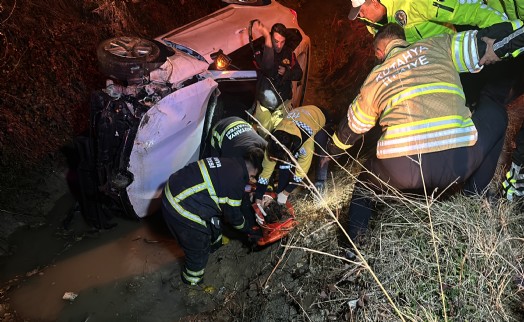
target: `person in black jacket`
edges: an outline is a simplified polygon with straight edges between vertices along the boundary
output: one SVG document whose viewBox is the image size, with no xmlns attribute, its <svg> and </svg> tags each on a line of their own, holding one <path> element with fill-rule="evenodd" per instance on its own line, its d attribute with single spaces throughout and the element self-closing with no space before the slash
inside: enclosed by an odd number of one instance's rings
<svg viewBox="0 0 524 322">
<path fill-rule="evenodd" d="M 162 214 L 171 232 L 177 239 L 185 254 L 185 262 L 181 277 L 185 284 L 196 285 L 202 282 L 209 254 L 222 245 L 222 219 L 238 230 L 245 233 L 249 233 L 252 227 L 247 224 L 241 209 L 241 202 L 246 184 L 257 175 L 261 168 L 262 155 L 255 152 L 249 152 L 242 158 L 223 158 L 211 157 L 189 164 L 171 175 L 165 185 L 162 200 Z"/>
<path fill-rule="evenodd" d="M 287 45 L 287 38 L 291 37 L 292 33 L 282 23 L 276 23 L 272 27 L 270 32 L 261 22 L 258 21 L 253 24 L 253 28 L 263 35 L 265 41 L 262 54 L 255 57 L 259 70 L 257 96 L 257 105 L 255 111 L 255 117 L 268 132 L 271 132 L 292 108 L 291 104 L 292 94 L 292 81 L 298 81 L 302 79 L 303 72 L 291 47 Z M 261 135 L 266 136 L 266 132 L 259 128 L 257 130 Z"/>
</svg>

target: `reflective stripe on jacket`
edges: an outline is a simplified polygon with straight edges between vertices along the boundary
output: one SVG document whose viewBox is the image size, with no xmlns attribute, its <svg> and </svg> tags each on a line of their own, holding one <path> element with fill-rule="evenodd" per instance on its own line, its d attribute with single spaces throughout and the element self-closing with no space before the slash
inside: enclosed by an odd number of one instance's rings
<svg viewBox="0 0 524 322">
<path fill-rule="evenodd" d="M 487 4 L 491 7 L 500 12 L 504 12 L 509 19 L 513 20 L 517 19 L 524 20 L 524 1 L 520 0 L 486 0 Z"/>
<path fill-rule="evenodd" d="M 348 109 L 348 120 L 345 127 L 339 127 L 337 138 L 344 144 L 353 143 L 348 137 L 354 134 L 362 134 L 368 131 L 379 121 L 384 131 L 378 143 L 377 150 L 377 158 L 388 158 L 440 151 L 454 148 L 475 145 L 478 135 L 469 110 L 465 105 L 465 99 L 458 72 L 463 71 L 477 72 L 482 69 L 477 65 L 479 59 L 476 48 L 476 31 L 469 31 L 452 35 L 443 35 L 419 41 L 412 45 L 400 39 L 391 41 L 386 48 L 387 56 L 384 63 L 374 68 L 364 83 L 359 94 Z"/>
<path fill-rule="evenodd" d="M 256 147 L 261 148 L 263 151 L 268 143 L 259 135 L 256 132 L 250 124 L 241 118 L 232 116 L 234 117 L 228 117 L 220 121 L 213 127 L 212 132 L 211 145 L 216 152 L 216 156 L 223 157 L 243 157 L 246 152 L 250 149 Z"/>
<path fill-rule="evenodd" d="M 164 196 L 177 213 L 186 219 L 191 226 L 206 232 L 211 218 L 223 214 L 227 222 L 231 224 L 237 229 L 244 229 L 245 221 L 240 208 L 244 188 L 249 179 L 244 160 L 240 158 L 207 158 L 190 164 L 171 175 L 164 189 Z"/>
<path fill-rule="evenodd" d="M 456 32 L 454 25 L 468 25 L 482 28 L 508 20 L 505 14 L 494 9 L 486 5 L 480 0 L 438 0 L 382 0 L 380 1 L 386 8 L 387 21 L 400 24 L 404 29 L 406 34 L 406 38 L 409 43 L 441 34 L 451 34 Z"/>
</svg>

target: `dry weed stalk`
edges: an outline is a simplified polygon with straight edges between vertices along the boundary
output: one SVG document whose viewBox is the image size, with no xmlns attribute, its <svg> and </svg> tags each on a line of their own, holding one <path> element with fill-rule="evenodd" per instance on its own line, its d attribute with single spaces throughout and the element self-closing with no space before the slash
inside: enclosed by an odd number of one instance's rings
<svg viewBox="0 0 524 322">
<path fill-rule="evenodd" d="M 369 272 L 398 316 L 403 321 L 405 321 L 404 317 L 380 281 L 363 256 L 354 242 L 349 236 L 337 217 L 324 201 L 324 207 L 328 214 L 334 221 L 341 230 L 347 240 L 355 251 L 364 268 Z M 293 165 L 300 171 L 304 172 L 292 153 L 283 145 L 256 119 L 248 112 L 246 112 L 263 130 L 267 135 L 285 150 Z M 322 194 L 317 190 L 315 186 L 307 176 L 305 178 L 306 183 L 305 187 L 310 191 L 317 200 L 322 200 L 323 198 Z M 340 165 L 336 159 L 332 157 L 324 150 L 325 153 L 343 170 L 348 171 Z M 284 247 L 289 247 L 289 245 L 284 245 Z M 283 160 L 279 160 L 277 161 L 286 162 Z M 350 262 L 352 261 L 346 260 Z"/>
<path fill-rule="evenodd" d="M 100 0 L 93 0 L 97 7 L 92 12 L 99 15 L 103 20 L 108 22 L 111 27 L 112 32 L 117 35 L 122 34 L 127 31 L 131 29 L 137 29 L 136 26 L 137 25 L 134 19 L 130 13 L 125 2 L 124 1 Z"/>
<path fill-rule="evenodd" d="M 306 186 L 314 200 L 304 197 L 295 209 L 302 224 L 294 233 L 303 237 L 283 246 L 323 256 L 314 271 L 333 275 L 321 277 L 324 281 L 310 281 L 314 293 L 320 283 L 336 279 L 335 287 L 341 295 L 329 300 L 319 299 L 308 308 L 303 308 L 310 314 L 317 307 L 330 307 L 330 311 L 341 312 L 349 299 L 357 297 L 355 290 L 359 288 L 359 278 L 374 304 L 352 313 L 357 320 L 374 321 L 389 321 L 396 315 L 403 320 L 417 321 L 464 320 L 493 320 L 518 321 L 521 317 L 514 309 L 518 300 L 518 290 L 514 286 L 515 278 L 524 276 L 524 269 L 521 262 L 524 255 L 524 216 L 515 206 L 502 200 L 490 204 L 482 196 L 468 197 L 457 195 L 447 200 L 441 200 L 442 192 L 426 191 L 426 196 L 416 197 L 405 195 L 391 188 L 389 193 L 380 195 L 371 193 L 381 206 L 380 222 L 373 220 L 371 239 L 365 247 L 368 261 L 359 252 L 360 264 L 356 265 L 335 254 L 338 248 L 333 236 L 339 228 L 348 238 L 332 208 L 339 208 L 342 200 L 347 203 L 355 176 L 335 160 L 332 161 L 343 169 L 337 172 L 336 182 L 327 195 L 321 196 L 309 179 L 305 178 Z M 315 223 L 322 220 L 321 212 L 327 212 L 331 219 L 318 227 Z M 357 284 L 347 289 L 343 288 L 356 274 Z"/>
</svg>

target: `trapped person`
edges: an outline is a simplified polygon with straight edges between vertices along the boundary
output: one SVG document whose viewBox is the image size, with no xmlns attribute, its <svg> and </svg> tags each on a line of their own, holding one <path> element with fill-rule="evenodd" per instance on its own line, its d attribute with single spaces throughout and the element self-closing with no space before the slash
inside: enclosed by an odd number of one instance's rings
<svg viewBox="0 0 524 322">
<path fill-rule="evenodd" d="M 270 31 L 261 22 L 255 21 L 252 27 L 264 36 L 264 48 L 262 54 L 254 57 L 259 69 L 257 92 L 257 102 L 254 116 L 266 130 L 270 133 L 292 108 L 291 104 L 292 94 L 292 81 L 298 81 L 302 79 L 303 72 L 297 60 L 292 48 L 286 43 L 291 34 L 291 30 L 288 30 L 283 24 L 279 23 L 274 24 Z M 265 137 L 267 133 L 260 129 L 256 129 L 260 134 Z"/>
<path fill-rule="evenodd" d="M 403 191 L 418 192 L 445 189 L 454 184 L 462 184 L 465 194 L 481 193 L 488 185 L 494 173 L 504 140 L 507 121 L 505 107 L 487 95 L 482 96 L 473 116 L 465 104 L 465 100 L 458 72 L 478 72 L 483 65 L 495 62 L 511 53 L 518 53 L 523 45 L 524 36 L 521 29 L 514 32 L 511 23 L 501 23 L 488 28 L 438 36 L 418 41 L 411 45 L 405 40 L 404 31 L 398 24 L 387 24 L 377 34 L 374 41 L 375 55 L 383 62 L 373 69 L 362 86 L 360 92 L 348 109 L 347 120 L 341 121 L 328 150 L 334 154 L 349 148 L 378 121 L 384 132 L 378 142 L 376 154 L 364 163 L 365 170 L 359 174 L 352 197 L 349 210 L 349 236 L 355 240 L 366 231 L 373 209 L 373 202 L 364 190 L 385 193 L 389 186 Z"/>
<path fill-rule="evenodd" d="M 275 139 L 270 138 L 264 155 L 264 159 L 262 163 L 262 171 L 259 176 L 255 193 L 255 198 L 257 203 L 261 203 L 262 198 L 266 191 L 271 177 L 277 164 L 279 165 L 277 196 L 277 200 L 279 204 L 285 204 L 289 195 L 303 179 L 306 175 L 311 165 L 316 144 L 321 146 L 325 146 L 328 136 L 324 128 L 326 121 L 325 116 L 321 109 L 313 105 L 294 108 L 276 127 L 272 134 Z M 289 156 L 281 145 L 285 146 L 296 159 L 299 167 L 295 167 Z M 321 174 L 317 170 L 317 177 Z"/>
<path fill-rule="evenodd" d="M 185 261 L 181 276 L 183 283 L 194 285 L 201 283 L 210 253 L 222 245 L 222 221 L 225 221 L 241 232 L 248 233 L 251 228 L 247 223 L 240 209 L 244 188 L 249 180 L 255 177 L 261 168 L 262 154 L 248 152 L 241 158 L 208 158 L 189 164 L 171 175 L 165 186 L 162 198 L 162 214 L 171 232 L 175 237 L 185 253 Z"/>
</svg>

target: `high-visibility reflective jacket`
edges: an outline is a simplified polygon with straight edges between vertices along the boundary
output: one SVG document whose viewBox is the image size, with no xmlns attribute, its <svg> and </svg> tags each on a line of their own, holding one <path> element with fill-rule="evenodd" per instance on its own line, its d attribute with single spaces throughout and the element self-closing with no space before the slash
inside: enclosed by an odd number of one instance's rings
<svg viewBox="0 0 524 322">
<path fill-rule="evenodd" d="M 243 157 L 248 150 L 253 147 L 257 147 L 264 150 L 268 142 L 258 135 L 251 125 L 240 117 L 228 117 L 218 122 L 213 128 L 211 132 L 212 133 L 211 144 L 211 156 L 222 157 Z"/>
<path fill-rule="evenodd" d="M 487 4 L 494 9 L 500 12 L 504 12 L 511 21 L 517 19 L 524 20 L 524 0 L 486 0 Z"/>
<path fill-rule="evenodd" d="M 456 32 L 454 25 L 467 25 L 476 26 L 482 28 L 508 20 L 504 14 L 486 5 L 480 0 L 382 0 L 379 2 L 386 7 L 387 22 L 395 22 L 399 24 L 405 29 L 406 39 L 409 43 L 441 34 L 451 34 Z M 368 28 L 373 34 L 377 31 L 373 28 Z"/>
<path fill-rule="evenodd" d="M 243 215 L 240 207 L 245 185 L 249 182 L 249 176 L 244 159 L 239 158 L 206 158 L 190 164 L 171 175 L 164 188 L 164 197 L 188 225 L 203 232 L 210 232 L 209 227 L 211 218 L 223 215 L 226 221 L 239 230 L 247 229 Z"/>
<path fill-rule="evenodd" d="M 483 52 L 479 56 L 477 49 L 477 33 L 482 33 L 487 30 L 462 32 L 452 35 L 442 35 L 422 40 L 410 45 L 405 41 L 398 39 L 390 42 L 386 48 L 387 56 L 385 62 L 374 68 L 362 86 L 360 92 L 348 109 L 347 120 L 341 122 L 333 140 L 338 147 L 346 150 L 364 133 L 371 129 L 378 121 L 383 129 L 383 133 L 377 145 L 377 158 L 390 158 L 438 151 L 474 145 L 477 139 L 477 131 L 472 121 L 470 111 L 465 105 L 465 99 L 458 72 L 477 72 L 481 69 L 477 64 Z M 513 33 L 515 42 L 517 38 L 522 45 L 522 28 Z M 510 23 L 496 25 L 489 28 L 504 27 L 511 32 L 512 28 Z M 514 48 L 503 41 L 509 36 L 496 43 L 506 44 L 500 48 Z M 497 55 L 505 55 L 503 51 Z"/>
<path fill-rule="evenodd" d="M 315 146 L 314 137 L 324 126 L 326 121 L 325 116 L 318 107 L 311 105 L 294 108 L 287 115 L 278 125 L 275 130 L 280 130 L 302 138 L 302 144 L 297 153 L 297 162 L 300 167 L 296 169 L 294 177 L 294 182 L 300 182 L 306 176 L 312 161 Z M 259 177 L 258 183 L 262 185 L 267 185 L 276 165 L 275 161 L 269 159 L 266 152 L 262 165 L 263 169 Z"/>
</svg>

